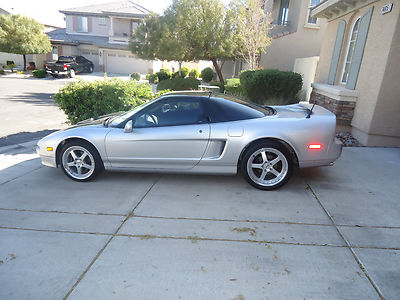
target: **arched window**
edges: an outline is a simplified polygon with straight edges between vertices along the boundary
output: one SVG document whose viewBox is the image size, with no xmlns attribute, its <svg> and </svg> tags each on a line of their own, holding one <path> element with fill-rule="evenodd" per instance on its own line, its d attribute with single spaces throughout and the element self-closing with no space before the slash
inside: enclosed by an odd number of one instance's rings
<svg viewBox="0 0 400 300">
<path fill-rule="evenodd" d="M 341 83 L 343 83 L 343 84 L 347 83 L 351 63 L 354 52 L 356 42 L 360 23 L 360 16 L 354 23 L 349 40 L 347 51 L 346 59 L 344 63 L 342 75 L 341 79 Z"/>
</svg>

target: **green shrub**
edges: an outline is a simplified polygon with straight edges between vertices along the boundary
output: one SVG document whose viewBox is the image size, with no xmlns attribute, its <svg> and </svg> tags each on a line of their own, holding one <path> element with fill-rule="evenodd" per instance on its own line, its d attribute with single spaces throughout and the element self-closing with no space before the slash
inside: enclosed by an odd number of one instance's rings
<svg viewBox="0 0 400 300">
<path fill-rule="evenodd" d="M 210 82 L 213 78 L 213 70 L 209 67 L 206 68 L 201 71 L 201 77 L 204 82 Z"/>
<path fill-rule="evenodd" d="M 240 83 L 240 79 L 238 78 L 229 78 L 231 79 L 227 79 L 227 84 L 226 82 L 225 89 L 226 93 L 231 95 L 238 96 L 242 96 L 242 89 Z"/>
<path fill-rule="evenodd" d="M 175 72 L 172 74 L 172 78 L 176 78 L 180 77 L 181 78 L 185 78 L 189 73 L 189 68 L 185 67 L 182 67 L 181 69 L 181 73 L 179 76 L 179 70 Z"/>
<path fill-rule="evenodd" d="M 15 62 L 10 60 L 7 60 L 6 63 L 6 65 L 11 65 L 15 64 Z"/>
<path fill-rule="evenodd" d="M 217 86 L 219 87 L 219 91 L 220 93 L 224 93 L 225 89 L 225 84 L 219 81 L 211 81 L 210 84 L 212 86 Z"/>
<path fill-rule="evenodd" d="M 2 69 L 0 69 L 0 75 L 4 75 L 5 73 L 6 72 Z"/>
<path fill-rule="evenodd" d="M 151 86 L 146 83 L 139 83 L 133 80 L 125 81 L 114 77 L 113 79 L 99 80 L 93 82 L 81 81 L 75 81 L 61 88 L 54 96 L 55 101 L 65 113 L 71 124 L 74 124 L 85 119 L 94 118 L 104 115 L 120 111 L 126 111 L 134 107 L 154 98 Z"/>
<path fill-rule="evenodd" d="M 38 69 L 40 70 L 36 70 L 32 71 L 33 76 L 36 78 L 44 78 L 48 75 L 47 74 L 46 70 L 42 69 Z"/>
<path fill-rule="evenodd" d="M 199 76 L 199 71 L 197 69 L 193 69 L 189 72 L 188 76 L 191 78 L 195 78 L 196 80 Z"/>
<path fill-rule="evenodd" d="M 6 66 L 3 66 L 3 68 L 6 68 L 11 70 L 11 72 L 14 72 L 14 68 L 17 66 L 13 63 L 9 63 L 11 64 L 7 64 Z M 9 62 L 13 62 L 11 61 L 6 61 Z"/>
<path fill-rule="evenodd" d="M 240 74 L 240 84 L 242 88 L 243 95 L 251 101 L 259 104 L 278 105 L 283 105 L 297 103 L 299 102 L 298 94 L 302 87 L 302 78 L 300 74 L 288 71 L 282 71 L 271 69 L 265 70 L 251 70 L 245 71 Z"/>
<path fill-rule="evenodd" d="M 130 78 L 134 80 L 139 81 L 141 78 L 140 74 L 136 72 L 135 72 L 131 74 L 130 77 Z"/>
<path fill-rule="evenodd" d="M 147 73 L 146 78 L 149 82 L 150 83 L 158 83 L 158 78 L 157 74 L 148 74 Z"/>
<path fill-rule="evenodd" d="M 160 81 L 158 85 L 157 86 L 157 91 L 165 90 L 168 89 L 173 91 L 192 90 L 198 90 L 198 89 L 200 82 L 199 80 L 192 78 L 172 78 L 174 79 L 163 80 L 165 81 Z"/>
<path fill-rule="evenodd" d="M 165 69 L 160 69 L 160 71 L 156 73 L 158 78 L 158 81 L 161 81 L 166 80 L 171 78 L 171 72 L 170 74 L 169 70 Z"/>
</svg>

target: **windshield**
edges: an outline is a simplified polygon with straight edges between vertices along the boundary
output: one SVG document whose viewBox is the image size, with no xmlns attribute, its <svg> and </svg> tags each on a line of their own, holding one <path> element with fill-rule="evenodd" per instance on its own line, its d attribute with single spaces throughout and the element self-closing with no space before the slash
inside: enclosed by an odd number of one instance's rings
<svg viewBox="0 0 400 300">
<path fill-rule="evenodd" d="M 113 127 L 117 127 L 126 120 L 133 116 L 133 115 L 150 102 L 146 102 L 142 104 L 127 112 L 110 120 L 109 125 L 109 126 Z"/>
</svg>

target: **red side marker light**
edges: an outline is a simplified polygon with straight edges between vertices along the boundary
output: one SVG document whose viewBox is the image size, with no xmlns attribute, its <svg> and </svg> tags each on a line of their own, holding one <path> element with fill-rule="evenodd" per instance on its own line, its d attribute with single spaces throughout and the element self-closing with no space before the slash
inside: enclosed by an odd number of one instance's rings
<svg viewBox="0 0 400 300">
<path fill-rule="evenodd" d="M 309 143 L 308 148 L 312 150 L 316 150 L 317 148 L 317 150 L 322 148 L 322 145 L 320 144 L 310 144 Z"/>
<path fill-rule="evenodd" d="M 65 71 L 66 69 L 67 71 L 67 65 L 65 63 L 63 67 Z"/>
</svg>

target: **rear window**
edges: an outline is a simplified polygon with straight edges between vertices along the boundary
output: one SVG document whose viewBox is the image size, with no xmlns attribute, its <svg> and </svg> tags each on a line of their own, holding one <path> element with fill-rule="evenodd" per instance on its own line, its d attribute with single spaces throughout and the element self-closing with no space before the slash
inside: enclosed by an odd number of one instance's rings
<svg viewBox="0 0 400 300">
<path fill-rule="evenodd" d="M 229 100 L 221 98 L 211 98 L 207 101 L 207 105 L 209 109 L 210 118 L 212 123 L 221 122 L 225 122 L 242 120 L 260 118 L 271 114 L 269 110 L 259 106 L 237 99 L 233 100 Z"/>
<path fill-rule="evenodd" d="M 67 62 L 72 62 L 74 61 L 73 57 L 60 56 L 58 60 L 60 62 L 65 62 L 69 63 Z"/>
</svg>

